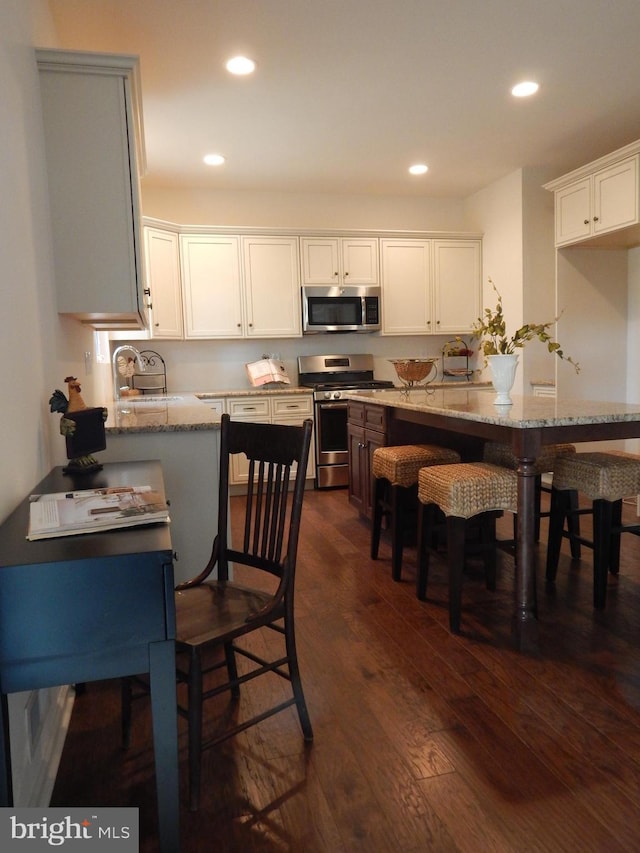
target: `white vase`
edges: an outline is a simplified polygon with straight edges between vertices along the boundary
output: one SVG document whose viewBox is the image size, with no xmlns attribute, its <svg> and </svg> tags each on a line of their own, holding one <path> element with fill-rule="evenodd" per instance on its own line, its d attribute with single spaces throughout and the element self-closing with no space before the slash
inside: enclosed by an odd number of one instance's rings
<svg viewBox="0 0 640 853">
<path fill-rule="evenodd" d="M 497 405 L 512 405 L 510 394 L 511 389 L 514 384 L 519 355 L 514 354 L 500 354 L 486 357 L 492 374 L 492 384 L 497 393 L 494 403 Z"/>
</svg>

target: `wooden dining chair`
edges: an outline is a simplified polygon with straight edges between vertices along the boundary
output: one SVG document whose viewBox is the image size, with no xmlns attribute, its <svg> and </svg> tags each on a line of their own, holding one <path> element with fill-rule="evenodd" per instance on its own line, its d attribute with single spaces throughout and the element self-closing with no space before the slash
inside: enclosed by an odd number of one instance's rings
<svg viewBox="0 0 640 853">
<path fill-rule="evenodd" d="M 312 425 L 310 418 L 299 426 L 234 421 L 222 414 L 218 526 L 209 563 L 199 575 L 175 587 L 177 680 L 187 685 L 185 701 L 179 692 L 178 711 L 188 722 L 189 798 L 191 811 L 199 809 L 202 751 L 295 704 L 305 742 L 314 738 L 301 683 L 294 630 L 294 586 L 299 532 Z M 234 454 L 245 454 L 249 461 L 247 494 L 244 500 L 244 526 L 237 542 L 229 540 L 228 527 L 230 459 Z M 206 701 L 226 692 L 240 706 L 234 710 L 235 722 L 203 739 L 203 707 Z M 290 684 L 274 703 L 262 707 L 259 703 L 274 696 L 273 687 L 265 683 L 264 693 L 253 690 L 248 716 L 241 715 L 240 688 L 257 677 L 272 673 Z M 131 701 L 140 692 L 134 689 L 134 678 L 123 681 L 122 702 L 124 744 L 128 743 L 131 721 Z M 263 627 L 274 630 L 281 637 L 272 655 L 273 644 L 250 648 L 238 641 Z M 241 570 L 241 582 L 230 578 Z"/>
</svg>

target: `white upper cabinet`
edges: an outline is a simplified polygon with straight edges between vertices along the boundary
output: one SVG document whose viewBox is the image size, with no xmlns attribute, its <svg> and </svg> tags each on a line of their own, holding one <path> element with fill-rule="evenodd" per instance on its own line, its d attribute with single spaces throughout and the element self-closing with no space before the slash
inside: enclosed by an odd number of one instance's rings
<svg viewBox="0 0 640 853">
<path fill-rule="evenodd" d="M 382 330 L 384 334 L 395 335 L 426 334 L 432 331 L 433 304 L 432 295 L 432 240 L 394 240 L 381 239 L 382 313 Z"/>
<path fill-rule="evenodd" d="M 480 312 L 481 290 L 481 241 L 461 239 L 423 240 L 392 240 L 381 239 L 383 334 L 392 335 L 465 333 L 470 331 Z"/>
<path fill-rule="evenodd" d="M 640 225 L 640 179 L 639 158 L 640 142 L 623 149 L 547 184 L 545 188 L 554 191 L 555 205 L 555 246 L 566 246 L 587 241 L 592 245 L 630 246 L 640 244 L 640 231 L 636 226 Z"/>
<path fill-rule="evenodd" d="M 133 57 L 54 50 L 36 50 L 41 90 L 58 313 L 71 315 L 89 325 L 102 329 L 141 329 L 149 325 L 142 270 L 142 236 L 137 173 L 144 160 L 137 59 Z"/>
<path fill-rule="evenodd" d="M 433 240 L 434 278 L 434 305 L 435 327 L 431 330 L 438 334 L 465 333 L 470 332 L 481 311 L 481 241 L 465 240 Z"/>
<path fill-rule="evenodd" d="M 312 237 L 301 239 L 303 285 L 351 285 L 355 286 L 379 284 L 379 267 L 378 254 L 379 240 L 375 238 Z"/>
<path fill-rule="evenodd" d="M 246 333 L 247 337 L 297 337 L 302 335 L 298 237 L 263 237 L 243 236 L 242 241 L 244 268 L 244 286 Z"/>
<path fill-rule="evenodd" d="M 144 228 L 145 246 L 145 273 L 150 299 L 151 333 L 153 338 L 164 339 L 179 339 L 183 337 L 183 321 L 179 245 L 178 237 L 176 233 L 153 228 Z"/>
<path fill-rule="evenodd" d="M 241 286 L 239 237 L 220 235 L 180 235 L 182 277 L 184 293 L 185 338 L 244 338 L 244 321 Z"/>
<path fill-rule="evenodd" d="M 186 338 L 243 338 L 296 337 L 301 335 L 301 308 L 298 237 L 274 237 L 201 234 L 181 234 L 180 239 Z"/>
</svg>

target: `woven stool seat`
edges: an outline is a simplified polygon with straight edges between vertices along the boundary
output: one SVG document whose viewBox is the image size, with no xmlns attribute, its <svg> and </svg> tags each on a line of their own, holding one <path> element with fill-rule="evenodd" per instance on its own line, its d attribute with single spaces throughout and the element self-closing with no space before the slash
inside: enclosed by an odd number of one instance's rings
<svg viewBox="0 0 640 853">
<path fill-rule="evenodd" d="M 421 469 L 418 478 L 418 496 L 421 503 L 436 503 L 446 516 L 455 516 L 467 519 L 483 512 L 501 510 L 517 511 L 517 476 L 512 469 L 484 462 L 471 462 L 432 467 Z"/>
<path fill-rule="evenodd" d="M 456 451 L 435 445 L 401 445 L 378 448 L 374 451 L 372 469 L 374 478 L 384 478 L 392 485 L 406 488 L 417 483 L 418 473 L 423 466 L 440 465 L 459 462 L 461 457 Z"/>
<path fill-rule="evenodd" d="M 487 589 L 495 589 L 496 567 L 496 516 L 500 511 L 507 510 L 515 513 L 517 506 L 517 473 L 510 468 L 485 462 L 472 462 L 422 468 L 418 474 L 419 522 L 417 597 L 425 600 L 429 565 L 429 552 L 438 510 L 446 515 L 447 539 L 447 557 L 449 572 L 449 622 L 452 633 L 459 633 L 460 627 L 462 596 L 462 582 L 468 521 L 477 515 L 481 535 L 479 548 L 484 554 Z"/>
<path fill-rule="evenodd" d="M 576 451 L 575 445 L 567 443 L 544 445 L 535 461 L 535 474 L 554 472 L 557 459 L 568 455 L 575 455 Z M 496 442 L 487 442 L 484 446 L 483 461 L 517 470 L 518 460 L 510 446 Z"/>
<path fill-rule="evenodd" d="M 593 541 L 580 537 L 579 542 L 593 550 L 594 607 L 601 610 L 605 606 L 609 573 L 617 575 L 619 570 L 621 533 L 626 531 L 639 534 L 640 528 L 637 524 L 622 525 L 622 498 L 640 494 L 640 456 L 622 451 L 576 453 L 558 460 L 555 467 L 552 492 L 547 553 L 546 579 L 549 584 L 555 583 L 562 537 L 567 535 L 564 531 L 565 520 L 569 521 L 573 516 L 589 511 L 593 516 Z M 579 492 L 592 501 L 591 510 L 579 509 L 571 504 L 569 496 Z"/>
<path fill-rule="evenodd" d="M 383 515 L 388 518 L 391 531 L 392 563 L 392 578 L 398 582 L 401 578 L 402 560 L 405 530 L 409 529 L 414 533 L 417 511 L 417 483 L 419 471 L 426 466 L 460 462 L 460 455 L 454 450 L 436 445 L 422 444 L 420 445 L 395 445 L 378 448 L 374 451 L 372 461 L 373 497 L 373 517 L 371 533 L 371 558 L 377 560 Z"/>
<path fill-rule="evenodd" d="M 591 500 L 601 500 L 616 501 L 632 495 L 640 494 L 640 456 L 620 451 L 610 451 L 608 452 L 586 452 L 563 458 L 558 460 L 554 474 L 554 487 L 560 490 L 578 490 Z"/>
<path fill-rule="evenodd" d="M 540 519 L 549 516 L 548 512 L 542 511 L 541 504 L 542 492 L 550 492 L 550 487 L 542 482 L 542 475 L 555 471 L 558 460 L 568 455 L 575 456 L 576 452 L 575 445 L 567 443 L 547 445 L 542 447 L 534 465 L 535 485 L 535 542 L 540 540 Z M 518 459 L 509 445 L 497 442 L 488 442 L 484 444 L 483 461 L 516 470 L 518 466 Z M 573 514 L 570 518 L 571 546 L 572 556 L 577 559 L 580 557 L 580 546 L 579 542 L 580 530 L 579 516 Z M 572 503 L 576 508 L 578 504 L 578 497 L 576 492 L 571 498 Z M 515 543 L 517 534 L 516 527 L 516 518 L 514 515 L 514 533 L 513 538 Z"/>
</svg>

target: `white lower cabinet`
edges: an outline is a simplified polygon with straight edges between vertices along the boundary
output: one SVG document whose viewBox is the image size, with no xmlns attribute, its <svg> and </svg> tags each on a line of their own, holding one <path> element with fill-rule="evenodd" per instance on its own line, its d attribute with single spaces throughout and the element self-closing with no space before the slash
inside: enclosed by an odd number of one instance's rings
<svg viewBox="0 0 640 853">
<path fill-rule="evenodd" d="M 462 239 L 405 240 L 383 239 L 381 243 L 382 281 L 382 332 L 387 335 L 432 334 L 469 333 L 481 310 L 481 241 Z"/>
<path fill-rule="evenodd" d="M 241 420 L 252 422 L 300 425 L 306 418 L 313 418 L 313 399 L 311 394 L 287 395 L 270 395 L 227 398 L 226 409 L 232 420 Z M 248 481 L 248 461 L 244 454 L 232 455 L 230 478 L 230 485 L 245 485 Z M 315 461 L 312 444 L 307 469 L 307 478 L 313 478 L 315 474 Z"/>
</svg>

